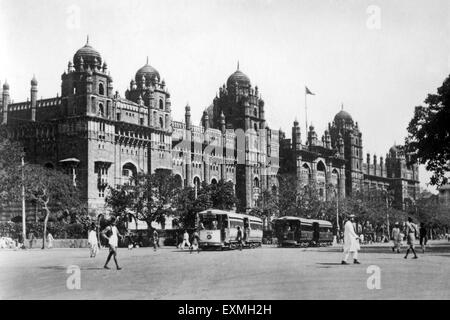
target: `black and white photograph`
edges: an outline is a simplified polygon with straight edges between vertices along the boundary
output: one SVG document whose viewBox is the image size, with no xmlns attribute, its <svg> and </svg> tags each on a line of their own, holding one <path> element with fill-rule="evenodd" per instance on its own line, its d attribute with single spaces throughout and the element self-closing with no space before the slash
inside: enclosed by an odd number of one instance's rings
<svg viewBox="0 0 450 320">
<path fill-rule="evenodd" d="M 450 1 L 446 0 L 166 0 L 37 0 L 0 0 L 0 300 L 152 300 L 178 301 L 164 308 L 184 319 L 231 319 L 248 315 L 274 316 L 278 300 L 450 300 Z M 214 301 L 222 301 L 219 306 L 208 306 Z"/>
</svg>

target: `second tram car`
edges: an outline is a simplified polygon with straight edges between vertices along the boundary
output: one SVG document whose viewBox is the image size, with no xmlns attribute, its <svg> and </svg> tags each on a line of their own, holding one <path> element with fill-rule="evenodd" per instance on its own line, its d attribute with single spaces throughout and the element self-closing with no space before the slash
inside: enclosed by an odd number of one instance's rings
<svg viewBox="0 0 450 320">
<path fill-rule="evenodd" d="M 243 242 L 243 247 L 252 248 L 261 246 L 263 234 L 263 224 L 260 218 L 248 215 L 240 214 L 234 212 L 215 209 L 209 209 L 198 213 L 199 233 L 200 242 L 199 243 L 200 248 L 205 249 L 210 248 L 223 249 L 227 248 L 232 249 L 236 248 L 238 243 L 236 239 L 237 235 L 237 227 L 239 226 L 242 232 Z"/>
<path fill-rule="evenodd" d="M 321 220 L 308 219 L 290 216 L 285 216 L 273 220 L 274 227 L 279 246 L 307 246 L 311 245 L 315 246 L 324 245 L 331 245 L 333 241 L 332 225 L 329 221 Z"/>
</svg>

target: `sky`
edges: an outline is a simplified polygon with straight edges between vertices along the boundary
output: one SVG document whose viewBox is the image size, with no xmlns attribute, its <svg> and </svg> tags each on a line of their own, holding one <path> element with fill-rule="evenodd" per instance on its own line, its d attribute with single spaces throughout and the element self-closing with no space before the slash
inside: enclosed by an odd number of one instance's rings
<svg viewBox="0 0 450 320">
<path fill-rule="evenodd" d="M 39 83 L 39 97 L 52 97 L 60 93 L 61 76 L 75 52 L 85 44 L 87 34 L 90 43 L 106 60 L 117 91 L 123 96 L 137 70 L 145 64 L 147 56 L 151 65 L 159 71 L 171 94 L 173 119 L 184 120 L 184 107 L 188 102 L 195 123 L 199 122 L 203 109 L 210 105 L 218 89 L 236 69 L 238 60 L 242 70 L 259 89 L 265 102 L 266 119 L 271 128 L 284 130 L 289 137 L 293 120 L 298 119 L 302 128 L 302 140 L 305 135 L 305 85 L 316 95 L 308 96 L 308 125 L 312 123 L 320 137 L 341 106 L 350 113 L 362 132 L 364 152 L 384 156 L 394 143 L 403 143 L 415 106 L 422 104 L 428 93 L 434 93 L 450 72 L 450 0 L 421 1 L 391 0 L 377 1 L 345 0 L 204 0 L 112 1 L 0 0 L 0 82 L 9 82 L 11 98 L 16 102 L 24 101 L 29 97 L 30 81 L 34 73 Z M 430 175 L 421 166 L 420 175 L 422 187 Z"/>
</svg>

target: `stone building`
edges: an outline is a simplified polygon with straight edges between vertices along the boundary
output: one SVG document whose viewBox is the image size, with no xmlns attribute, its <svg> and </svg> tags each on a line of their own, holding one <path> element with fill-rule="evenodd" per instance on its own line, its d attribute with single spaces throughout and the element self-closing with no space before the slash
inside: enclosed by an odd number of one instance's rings
<svg viewBox="0 0 450 320">
<path fill-rule="evenodd" d="M 366 163 L 363 162 L 363 150 L 362 135 L 357 122 L 353 121 L 351 115 L 343 109 L 335 115 L 333 122 L 328 124 L 328 128 L 319 140 L 313 126 L 309 128 L 307 140 L 303 144 L 301 139 L 300 128 L 296 120 L 292 129 L 292 139 L 286 139 L 284 133 L 280 133 L 280 172 L 296 174 L 300 182 L 304 184 L 315 183 L 321 196 L 325 198 L 333 197 L 337 194 L 342 198 L 355 192 L 360 191 L 367 195 L 373 194 L 376 189 L 387 196 L 391 192 L 393 197 L 392 206 L 401 209 L 405 209 L 419 198 L 419 186 L 418 165 L 409 165 L 403 147 L 396 145 L 390 148 L 385 160 L 374 155 L 372 162 L 370 154 L 367 154 Z"/>
<path fill-rule="evenodd" d="M 199 186 L 201 182 L 216 183 L 220 180 L 231 181 L 235 184 L 241 208 L 247 210 L 255 205 L 256 200 L 263 189 L 276 187 L 276 176 L 278 168 L 278 132 L 267 127 L 264 115 L 264 102 L 258 95 L 258 87 L 253 88 L 248 77 L 238 70 L 227 79 L 227 86 L 220 87 L 220 96 L 215 98 L 211 107 L 205 110 L 200 127 L 193 125 L 190 112 L 190 106 L 186 106 L 184 123 L 172 120 L 170 93 L 158 71 L 147 63 L 137 71 L 123 98 L 113 87 L 113 80 L 99 52 L 88 43 L 77 51 L 61 76 L 61 96 L 38 100 L 38 82 L 34 76 L 31 82 L 30 97 L 26 102 L 11 103 L 9 86 L 5 81 L 1 95 L 1 123 L 5 125 L 11 138 L 21 140 L 25 146 L 26 162 L 38 163 L 50 168 L 61 168 L 72 176 L 93 216 L 107 212 L 104 202 L 108 185 L 124 184 L 130 177 L 138 172 L 154 172 L 158 170 L 170 170 L 177 178 L 181 186 Z M 18 208 L 3 208 L 2 219 L 7 220 L 20 214 Z"/>
</svg>

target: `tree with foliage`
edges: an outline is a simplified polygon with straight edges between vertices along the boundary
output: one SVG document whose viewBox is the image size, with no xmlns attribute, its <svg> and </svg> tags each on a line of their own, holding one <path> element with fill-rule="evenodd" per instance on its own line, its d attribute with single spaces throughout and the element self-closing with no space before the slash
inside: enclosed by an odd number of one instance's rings
<svg viewBox="0 0 450 320">
<path fill-rule="evenodd" d="M 24 177 L 25 195 L 27 199 L 36 202 L 42 209 L 44 213 L 43 240 L 42 250 L 45 248 L 45 237 L 47 233 L 47 224 L 51 214 L 62 211 L 72 211 L 80 210 L 82 203 L 79 197 L 79 191 L 74 185 L 71 177 L 57 170 L 49 169 L 39 165 L 28 164 L 24 168 Z M 16 192 L 21 193 L 17 190 Z"/>
<path fill-rule="evenodd" d="M 82 206 L 78 190 L 73 184 L 72 180 L 68 175 L 56 170 L 51 170 L 36 164 L 24 164 L 22 167 L 22 160 L 24 156 L 23 147 L 21 143 L 8 139 L 5 128 L 1 126 L 0 131 L 0 201 L 3 203 L 8 203 L 20 201 L 22 196 L 22 188 L 24 185 L 25 195 L 25 199 L 41 208 L 44 213 L 43 236 L 43 243 L 42 248 L 45 249 L 45 238 L 47 231 L 47 225 L 50 218 L 59 214 L 64 213 L 67 215 L 72 215 L 76 212 L 81 212 Z"/>
<path fill-rule="evenodd" d="M 164 224 L 166 216 L 172 214 L 175 206 L 175 199 L 180 190 L 180 187 L 174 175 L 168 170 L 157 170 L 152 174 L 148 174 L 140 172 L 133 176 L 128 183 L 115 187 L 110 187 L 108 196 L 105 200 L 107 205 L 111 208 L 114 214 L 122 219 L 129 219 L 130 215 L 134 217 L 138 220 L 145 221 L 149 230 L 151 230 L 151 223 L 155 221 Z"/>
<path fill-rule="evenodd" d="M 429 196 L 425 197 L 421 195 L 417 200 L 414 207 L 410 210 L 409 214 L 417 219 L 417 222 L 424 223 L 427 228 L 429 228 L 431 233 L 433 233 L 433 230 L 439 230 L 442 232 L 448 232 L 450 225 L 450 208 L 442 205 L 439 201 L 438 196 L 434 195 Z"/>
<path fill-rule="evenodd" d="M 197 213 L 210 208 L 225 210 L 231 210 L 235 208 L 238 201 L 235 195 L 233 183 L 221 180 L 216 184 L 208 184 L 204 181 L 197 190 L 191 187 L 187 187 L 180 191 L 177 197 L 177 213 L 182 226 L 187 228 L 195 226 L 195 221 Z"/>
<path fill-rule="evenodd" d="M 19 142 L 13 141 L 7 138 L 7 134 L 4 127 L 0 125 L 0 203 L 6 203 L 16 201 L 20 199 L 20 191 L 19 193 L 13 188 L 10 187 L 14 185 L 21 179 L 21 166 L 23 155 L 24 157 L 23 147 Z"/>
<path fill-rule="evenodd" d="M 433 185 L 442 185 L 448 182 L 447 174 L 450 170 L 450 75 L 437 90 L 437 94 L 429 94 L 425 101 L 426 106 L 418 106 L 415 108 L 414 115 L 408 126 L 408 135 L 406 139 L 406 150 L 411 156 L 410 163 L 418 162 L 425 165 L 427 170 L 433 173 L 430 182 Z"/>
</svg>

